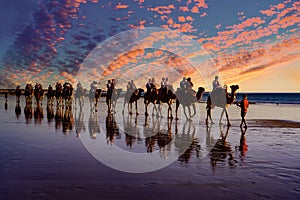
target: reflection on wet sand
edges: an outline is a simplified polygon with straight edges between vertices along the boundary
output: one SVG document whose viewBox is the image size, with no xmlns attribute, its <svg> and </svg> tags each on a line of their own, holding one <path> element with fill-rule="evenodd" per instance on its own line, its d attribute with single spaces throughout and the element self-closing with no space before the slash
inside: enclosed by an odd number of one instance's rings
<svg viewBox="0 0 300 200">
<path fill-rule="evenodd" d="M 88 124 L 88 128 L 91 139 L 96 139 L 97 133 L 100 133 L 100 127 L 99 122 L 98 122 L 96 113 L 91 110 L 90 113 Z"/>
<path fill-rule="evenodd" d="M 73 129 L 74 121 L 72 109 L 72 106 L 67 106 L 59 105 L 56 107 L 55 118 L 55 129 L 58 130 L 63 130 L 61 131 L 65 134 L 67 134 Z"/>
<path fill-rule="evenodd" d="M 35 124 L 40 125 L 41 125 L 42 121 L 44 117 L 43 107 L 42 106 L 40 102 L 36 103 L 36 104 L 34 108 L 34 120 Z"/>
<path fill-rule="evenodd" d="M 16 101 L 15 112 L 17 119 L 19 119 L 21 114 L 21 110 L 20 101 L 18 100 Z"/>
<path fill-rule="evenodd" d="M 26 124 L 30 124 L 33 116 L 33 112 L 32 101 L 26 100 L 24 111 L 25 119 L 26 120 Z"/>
<path fill-rule="evenodd" d="M 82 132 L 86 132 L 86 127 L 84 121 L 84 114 L 82 110 L 82 106 L 80 106 L 79 113 L 77 117 L 77 112 L 75 112 L 75 126 L 77 137 L 80 137 L 80 133 Z"/>
<path fill-rule="evenodd" d="M 213 171 L 215 171 L 217 167 L 217 165 L 221 165 L 225 166 L 227 161 L 230 167 L 235 167 L 237 162 L 234 157 L 234 152 L 233 152 L 230 144 L 226 140 L 228 136 L 230 126 L 227 126 L 227 128 L 225 134 L 220 125 L 220 137 L 215 144 L 210 153 L 211 165 Z"/>
<path fill-rule="evenodd" d="M 133 150 L 128 151 L 135 151 L 151 153 L 159 150 L 160 158 L 167 159 L 170 154 L 175 151 L 179 161 L 183 163 L 188 163 L 193 155 L 200 157 L 204 156 L 203 152 L 209 152 L 211 162 L 211 166 L 213 171 L 220 165 L 224 165 L 235 166 L 237 162 L 234 157 L 234 152 L 226 139 L 229 133 L 229 127 L 225 128 L 220 126 L 219 140 L 215 135 L 211 134 L 212 127 L 217 128 L 214 125 L 206 126 L 206 135 L 204 132 L 203 143 L 199 143 L 199 137 L 203 134 L 195 127 L 200 126 L 190 121 L 182 121 L 153 116 L 126 115 L 122 115 L 122 122 L 118 117 L 116 120 L 116 115 L 111 113 L 106 114 L 106 119 L 101 122 L 100 112 L 95 112 L 82 106 L 74 109 L 75 119 L 73 115 L 72 103 L 67 105 L 61 104 L 57 105 L 49 104 L 45 106 L 47 114 L 46 113 L 48 127 L 54 127 L 56 131 L 62 132 L 65 135 L 74 129 L 78 137 L 82 134 L 89 134 L 91 139 L 102 139 L 96 135 L 101 134 L 101 125 L 106 128 L 103 133 L 106 134 L 106 144 L 111 145 L 116 143 L 116 138 L 118 141 L 117 146 L 122 142 Z M 26 124 L 31 124 L 34 117 L 34 124 L 41 126 L 43 123 L 44 113 L 42 103 L 33 103 L 29 100 L 25 101 L 24 114 Z M 245 157 L 247 150 L 246 138 L 245 137 L 246 129 L 241 129 L 241 136 L 239 146 L 234 149 L 239 150 L 241 157 Z M 21 106 L 20 101 L 16 101 L 15 108 L 15 114 L 18 120 L 21 115 Z M 89 117 L 85 119 L 84 113 L 89 113 Z M 125 136 L 122 138 L 123 132 Z"/>
<path fill-rule="evenodd" d="M 116 135 L 118 138 L 120 135 L 119 129 L 113 114 L 108 113 L 106 119 L 106 134 L 107 144 L 114 144 L 115 139 Z"/>
</svg>

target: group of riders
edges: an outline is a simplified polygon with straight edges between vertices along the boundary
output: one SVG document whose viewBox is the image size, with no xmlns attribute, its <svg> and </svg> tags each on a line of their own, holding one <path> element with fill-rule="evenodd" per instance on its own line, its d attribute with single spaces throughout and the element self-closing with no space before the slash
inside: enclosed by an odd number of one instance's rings
<svg viewBox="0 0 300 200">
<path fill-rule="evenodd" d="M 161 80 L 160 84 L 156 83 L 155 78 L 150 78 L 146 84 L 146 90 L 145 97 L 151 97 L 154 93 L 158 96 L 163 96 L 167 94 L 169 90 L 174 92 L 172 87 L 169 83 L 169 79 L 166 77 Z M 64 84 L 57 82 L 54 89 L 51 84 L 48 86 L 46 96 L 53 101 L 54 96 L 58 98 L 70 97 L 70 99 L 73 94 L 73 87 L 71 83 L 65 82 Z M 24 95 L 30 99 L 33 94 L 37 102 L 42 100 L 45 91 L 40 83 L 36 83 L 34 87 L 30 84 L 26 84 L 25 91 Z M 185 94 L 190 93 L 196 93 L 193 89 L 193 84 L 190 77 L 184 77 L 180 83 L 180 89 L 181 93 Z M 107 95 L 110 99 L 116 86 L 115 79 L 111 79 L 106 83 L 107 91 Z M 126 95 L 130 95 L 137 92 L 137 88 L 133 79 L 127 83 L 127 90 Z M 80 94 L 84 95 L 85 90 L 79 81 L 76 88 L 75 95 Z M 95 94 L 97 87 L 98 82 L 94 81 L 90 85 L 89 93 Z M 16 87 L 15 93 L 18 99 L 20 97 L 21 93 L 20 85 Z"/>
</svg>

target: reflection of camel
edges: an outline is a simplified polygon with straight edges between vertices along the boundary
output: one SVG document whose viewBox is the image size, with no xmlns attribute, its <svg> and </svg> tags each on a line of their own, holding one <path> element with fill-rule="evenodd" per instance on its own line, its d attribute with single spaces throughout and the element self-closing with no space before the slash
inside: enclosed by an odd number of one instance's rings
<svg viewBox="0 0 300 200">
<path fill-rule="evenodd" d="M 88 127 L 90 136 L 92 139 L 96 139 L 97 133 L 100 133 L 100 126 L 97 119 L 97 115 L 93 112 L 91 110 L 88 123 Z"/>
<path fill-rule="evenodd" d="M 55 120 L 55 128 L 56 130 L 61 129 L 63 117 L 63 107 L 62 105 L 58 105 L 57 107 L 56 105 Z"/>
<path fill-rule="evenodd" d="M 124 114 L 124 110 L 126 102 L 128 105 L 128 110 L 130 115 L 132 115 L 132 104 L 135 103 L 136 113 L 138 115 L 137 101 L 140 99 L 141 95 L 144 91 L 144 90 L 140 88 L 138 89 L 137 89 L 133 92 L 131 93 L 129 90 L 126 94 L 124 100 L 123 109 L 122 113 Z"/>
<path fill-rule="evenodd" d="M 229 126 L 231 125 L 229 120 L 228 109 L 227 109 L 229 105 L 230 105 L 234 102 L 236 94 L 236 92 L 239 88 L 239 86 L 237 85 L 231 85 L 230 88 L 231 88 L 231 92 L 230 97 L 227 91 L 227 89 L 220 88 L 216 88 L 211 94 L 209 99 L 208 97 L 208 101 L 207 104 L 211 104 L 213 109 L 214 105 L 215 106 L 222 108 L 223 108 L 220 119 L 220 125 L 221 123 L 222 118 L 225 112 L 227 120 L 227 125 Z"/>
<path fill-rule="evenodd" d="M 29 124 L 31 121 L 33 114 L 32 102 L 30 98 L 29 97 L 26 101 L 26 102 L 25 106 L 24 111 L 26 122 L 26 124 Z"/>
<path fill-rule="evenodd" d="M 128 116 L 126 120 L 125 119 L 124 115 L 123 118 L 123 123 L 126 143 L 127 146 L 130 146 L 130 149 L 136 140 L 137 136 L 136 132 L 137 124 L 137 118 L 135 118 L 134 123 L 133 125 L 132 120 L 132 116 Z"/>
<path fill-rule="evenodd" d="M 177 89 L 176 94 L 177 99 L 176 100 L 176 119 L 178 119 L 178 109 L 180 104 L 182 104 L 184 111 L 185 116 L 187 120 L 191 120 L 192 117 L 196 115 L 196 107 L 195 103 L 200 101 L 201 98 L 205 90 L 203 87 L 199 87 L 197 92 L 196 94 L 182 91 L 180 88 Z M 188 107 L 189 117 L 187 116 L 185 108 Z M 190 106 L 194 107 L 193 108 L 193 115 L 191 115 L 191 111 Z"/>
<path fill-rule="evenodd" d="M 181 133 L 178 133 L 177 125 L 177 121 L 176 124 L 176 131 L 175 133 L 176 135 L 174 143 L 179 155 L 181 155 L 178 160 L 182 162 L 188 162 L 191 156 L 191 154 L 193 150 L 197 143 L 197 141 L 195 141 L 195 138 L 196 130 L 192 122 L 188 121 L 184 123 L 184 125 Z"/>
<path fill-rule="evenodd" d="M 16 101 L 15 112 L 17 118 L 18 120 L 21 114 L 21 110 L 20 101 L 18 100 Z"/>
<path fill-rule="evenodd" d="M 62 132 L 65 134 L 69 132 L 73 129 L 74 120 L 72 111 L 72 107 L 70 106 L 66 106 L 64 111 L 62 125 Z"/>
<path fill-rule="evenodd" d="M 210 156 L 212 169 L 215 170 L 216 167 L 218 162 L 223 162 L 223 164 L 226 160 L 227 156 L 229 157 L 228 159 L 228 163 L 230 166 L 234 166 L 236 163 L 236 161 L 234 159 L 232 150 L 230 145 L 226 140 L 227 137 L 229 132 L 229 127 L 231 126 L 227 126 L 226 134 L 223 133 L 220 125 L 220 137 L 217 141 L 215 145 L 212 149 L 209 154 Z"/>
<path fill-rule="evenodd" d="M 54 113 L 54 106 L 50 104 L 47 104 L 47 109 L 46 107 L 47 113 L 47 117 L 49 126 L 51 124 L 55 116 Z"/>
<path fill-rule="evenodd" d="M 106 134 L 107 144 L 112 143 L 110 144 L 114 144 L 114 141 L 116 134 L 118 137 L 119 133 L 119 129 L 117 124 L 113 115 L 109 114 L 108 114 L 106 118 Z"/>
<path fill-rule="evenodd" d="M 36 103 L 38 104 L 36 105 L 34 111 L 34 115 L 35 123 L 40 125 L 41 124 L 43 117 L 44 119 L 44 114 L 42 106 L 40 103 Z"/>
<path fill-rule="evenodd" d="M 75 110 L 76 108 L 77 98 L 79 102 L 79 106 L 82 107 L 84 104 L 84 96 L 86 91 L 87 90 L 82 88 L 82 87 L 77 87 L 74 95 L 75 105 Z"/>
<path fill-rule="evenodd" d="M 83 131 L 84 133 L 86 130 L 86 129 L 84 121 L 84 113 L 82 111 L 82 107 L 80 107 L 79 113 L 77 118 L 77 114 L 76 116 L 77 112 L 75 112 L 75 127 L 77 136 L 79 137 L 81 132 Z"/>
</svg>

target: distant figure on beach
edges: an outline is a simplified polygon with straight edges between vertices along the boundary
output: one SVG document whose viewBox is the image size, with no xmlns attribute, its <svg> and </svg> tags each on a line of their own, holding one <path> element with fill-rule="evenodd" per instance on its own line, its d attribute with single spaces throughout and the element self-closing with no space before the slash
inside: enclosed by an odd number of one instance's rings
<svg viewBox="0 0 300 200">
<path fill-rule="evenodd" d="M 247 128 L 247 123 L 245 118 L 249 105 L 248 98 L 247 100 L 247 95 L 245 94 L 241 97 L 243 97 L 243 100 L 239 103 L 238 104 L 239 107 L 241 107 L 241 114 L 242 120 L 240 126 L 241 127 L 242 127 L 244 123 L 244 128 Z"/>
<path fill-rule="evenodd" d="M 18 85 L 15 90 L 16 100 L 18 103 L 20 101 L 21 91 L 20 86 Z"/>
<path fill-rule="evenodd" d="M 213 90 L 214 90 L 219 87 L 221 87 L 221 86 L 219 82 L 219 77 L 217 76 L 215 76 L 215 79 L 212 84 L 213 86 Z"/>
</svg>

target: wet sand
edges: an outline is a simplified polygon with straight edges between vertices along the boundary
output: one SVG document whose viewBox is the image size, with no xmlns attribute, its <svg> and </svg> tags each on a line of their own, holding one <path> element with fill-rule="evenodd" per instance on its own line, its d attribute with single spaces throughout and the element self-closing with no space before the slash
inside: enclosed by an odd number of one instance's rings
<svg viewBox="0 0 300 200">
<path fill-rule="evenodd" d="M 71 125 L 55 119 L 49 120 L 46 105 L 43 105 L 43 118 L 33 115 L 31 120 L 26 119 L 24 113 L 25 102 L 20 102 L 21 113 L 18 118 L 15 111 L 15 97 L 9 97 L 7 111 L 4 107 L 5 100 L 0 98 L 0 165 L 0 199 L 192 199 L 196 198 L 209 199 L 296 199 L 300 196 L 299 184 L 300 180 L 299 175 L 300 164 L 299 152 L 300 132 L 299 105 L 251 105 L 247 115 L 248 127 L 243 138 L 240 126 L 239 109 L 234 105 L 229 108 L 232 126 L 228 129 L 226 125 L 215 124 L 207 129 L 204 122 L 205 118 L 204 104 L 197 105 L 201 112 L 193 119 L 193 126 L 186 125 L 185 120 L 181 118 L 178 123 L 179 133 L 174 130 L 175 121 L 172 122 L 171 136 L 180 135 L 184 127 L 194 127 L 198 128 L 194 139 L 196 140 L 187 151 L 174 162 L 166 167 L 156 171 L 145 173 L 128 173 L 115 170 L 98 161 L 87 149 L 84 143 L 84 138 L 93 142 L 106 139 L 107 146 L 116 145 L 127 151 L 151 154 L 147 152 L 145 140 L 142 136 L 145 118 L 142 114 L 137 117 L 130 118 L 126 113 L 124 118 L 115 120 L 120 132 L 112 136 L 107 133 L 105 106 L 104 101 L 100 102 L 98 113 L 89 112 L 89 105 L 83 109 L 83 119 L 78 121 L 80 111 L 73 109 L 74 121 Z M 152 151 L 159 151 L 162 160 L 171 150 L 159 146 L 156 141 Z M 139 130 L 134 138 L 126 137 L 125 130 Z M 162 120 L 160 132 L 165 133 L 166 127 Z M 148 122 L 150 129 L 155 120 L 150 117 Z M 208 152 L 200 150 L 210 145 L 212 149 Z M 175 141 L 170 148 L 177 150 Z M 144 108 L 139 108 L 141 114 Z M 222 140 L 225 135 L 227 140 Z M 122 106 L 121 102 L 117 105 Z"/>
</svg>

